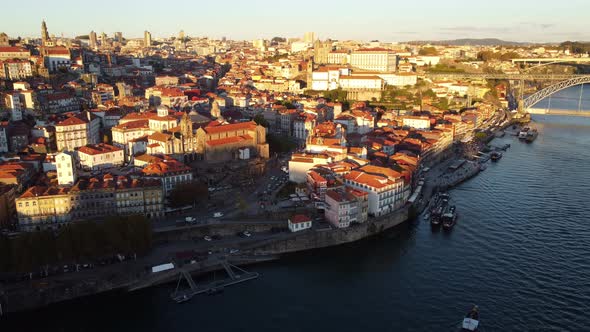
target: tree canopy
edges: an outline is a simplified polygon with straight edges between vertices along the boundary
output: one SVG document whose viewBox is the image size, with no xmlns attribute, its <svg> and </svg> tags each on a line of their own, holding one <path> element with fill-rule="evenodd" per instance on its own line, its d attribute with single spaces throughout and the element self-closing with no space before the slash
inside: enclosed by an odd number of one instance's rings
<svg viewBox="0 0 590 332">
<path fill-rule="evenodd" d="M 435 47 L 424 47 L 419 50 L 418 54 L 422 56 L 434 56 L 438 55 L 438 53 Z"/>
<path fill-rule="evenodd" d="M 150 250 L 152 243 L 152 229 L 150 221 L 146 217 L 137 215 L 138 216 L 114 217 L 109 218 L 102 223 L 86 222 L 76 222 L 66 225 L 56 232 L 48 230 L 26 233 L 10 239 L 0 235 L 0 271 L 29 272 L 47 265 L 86 261 L 107 257 L 118 253 L 127 255 L 132 253 L 143 254 Z"/>
<path fill-rule="evenodd" d="M 208 198 L 208 189 L 207 185 L 194 181 L 195 182 L 186 183 L 177 185 L 170 193 L 169 199 L 170 203 L 174 207 L 180 207 L 190 205 L 196 205 L 202 203 L 206 203 Z"/>
</svg>

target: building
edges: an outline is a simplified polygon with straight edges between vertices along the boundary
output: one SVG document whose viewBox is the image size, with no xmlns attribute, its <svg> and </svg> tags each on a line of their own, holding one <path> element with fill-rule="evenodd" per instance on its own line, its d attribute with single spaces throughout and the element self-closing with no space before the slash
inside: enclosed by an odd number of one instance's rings
<svg viewBox="0 0 590 332">
<path fill-rule="evenodd" d="M 305 215 L 295 215 L 288 219 L 288 227 L 291 232 L 296 232 L 303 231 L 312 227 L 312 222 L 311 218 Z"/>
<path fill-rule="evenodd" d="M 96 50 L 98 47 L 97 35 L 96 32 L 92 31 L 89 34 L 89 47 L 94 50 Z"/>
<path fill-rule="evenodd" d="M 16 186 L 10 185 L 0 184 L 0 228 L 5 228 L 9 226 L 14 217 L 16 213 L 15 201 L 16 191 Z"/>
<path fill-rule="evenodd" d="M 307 43 L 311 44 L 315 42 L 317 38 L 315 32 L 305 32 L 304 35 L 303 40 L 306 44 Z"/>
<path fill-rule="evenodd" d="M 332 157 L 326 154 L 317 154 L 297 153 L 293 153 L 289 162 L 289 181 L 301 184 L 307 182 L 307 172 L 317 165 L 327 165 L 333 161 Z"/>
<path fill-rule="evenodd" d="M 152 36 L 150 32 L 148 31 L 144 31 L 144 47 L 151 47 L 152 45 Z"/>
<path fill-rule="evenodd" d="M 1 46 L 0 47 L 0 60 L 15 59 L 20 59 L 27 60 L 31 57 L 30 51 L 26 49 L 21 47 Z"/>
<path fill-rule="evenodd" d="M 67 150 L 72 151 L 77 148 L 89 144 L 97 144 L 99 141 L 99 135 L 100 119 L 89 112 L 85 111 L 71 116 L 55 125 L 56 131 L 56 141 L 58 151 Z"/>
<path fill-rule="evenodd" d="M 152 179 L 131 179 L 122 175 L 115 179 L 112 175 L 108 174 L 101 178 L 79 179 L 74 186 L 55 187 L 33 186 L 16 199 L 16 209 L 18 217 L 19 228 L 24 231 L 31 231 L 43 229 L 57 229 L 70 222 L 87 219 L 102 219 L 107 216 L 137 214 L 149 217 L 159 216 L 163 214 L 163 202 L 162 187 L 160 181 Z"/>
<path fill-rule="evenodd" d="M 55 72 L 61 69 L 69 70 L 71 63 L 71 55 L 69 50 L 65 47 L 52 47 L 48 48 L 44 48 L 42 52 L 44 59 L 44 63 L 46 68 L 51 72 Z"/>
<path fill-rule="evenodd" d="M 9 38 L 7 34 L 5 33 L 0 33 L 0 47 L 9 46 L 10 46 L 9 42 Z"/>
<path fill-rule="evenodd" d="M 366 48 L 353 51 L 350 56 L 350 65 L 356 68 L 370 71 L 387 72 L 393 72 L 396 70 L 398 58 L 396 54 L 391 50 L 383 48 Z"/>
<path fill-rule="evenodd" d="M 349 227 L 351 223 L 364 223 L 368 218 L 368 193 L 363 191 L 350 188 L 344 189 L 336 189 L 327 191 L 325 199 L 325 219 L 337 228 L 345 228 Z"/>
<path fill-rule="evenodd" d="M 6 60 L 0 61 L 0 79 L 2 78 L 10 80 L 20 80 L 28 78 L 33 76 L 33 68 L 29 60 L 21 59 L 8 59 Z"/>
<path fill-rule="evenodd" d="M 431 121 L 429 117 L 427 116 L 403 116 L 402 119 L 402 125 L 408 127 L 423 130 L 429 130 L 431 127 Z"/>
<path fill-rule="evenodd" d="M 345 186 L 364 191 L 368 193 L 368 214 L 374 216 L 379 216 L 387 214 L 395 210 L 403 205 L 407 199 L 408 189 L 402 176 L 387 168 L 374 166 L 364 166 L 363 168 L 352 171 L 344 176 Z"/>
<path fill-rule="evenodd" d="M 329 64 L 336 65 L 341 65 L 348 64 L 350 61 L 350 56 L 348 52 L 349 51 L 337 50 L 335 51 L 330 51 L 328 54 L 328 59 L 327 63 Z"/>
<path fill-rule="evenodd" d="M 170 107 L 176 106 L 180 106 L 187 102 L 188 102 L 188 96 L 181 90 L 177 88 L 171 87 L 158 86 L 154 87 L 151 87 L 145 90 L 145 98 L 149 100 L 149 104 L 153 106 L 157 106 L 162 105 Z"/>
<path fill-rule="evenodd" d="M 384 83 L 383 79 L 376 75 L 372 75 L 358 76 L 341 76 L 339 80 L 339 86 L 344 90 L 376 90 L 381 91 L 384 87 Z"/>
<path fill-rule="evenodd" d="M 118 166 L 122 166 L 125 160 L 124 155 L 124 149 L 107 144 L 101 143 L 99 144 L 90 144 L 81 147 L 77 150 L 77 154 L 80 165 L 83 169 L 88 169 L 93 170 Z"/>
<path fill-rule="evenodd" d="M 4 125 L 5 124 L 0 124 L 0 153 L 5 153 L 9 151 L 9 143 L 8 139 L 7 130 L 8 124 Z"/>
<path fill-rule="evenodd" d="M 266 128 L 251 121 L 231 124 L 220 124 L 213 122 L 207 126 L 197 129 L 194 138 L 195 143 L 194 147 L 196 153 L 201 154 L 205 160 L 219 161 L 237 159 L 239 155 L 239 148 L 250 148 L 250 155 L 256 155 L 261 158 L 270 158 L 269 144 L 266 141 Z M 186 137 L 190 140 L 192 138 Z"/>
<path fill-rule="evenodd" d="M 146 165 L 142 170 L 142 174 L 149 178 L 159 179 L 165 196 L 168 196 L 170 193 L 177 185 L 192 182 L 193 176 L 191 168 L 180 162 L 174 159 L 168 158 Z"/>
<path fill-rule="evenodd" d="M 66 151 L 67 152 L 62 152 L 55 155 L 55 159 L 56 169 L 57 173 L 58 185 L 63 186 L 68 186 L 72 185 L 76 182 L 77 178 L 77 170 L 75 162 L 74 154 Z"/>
</svg>

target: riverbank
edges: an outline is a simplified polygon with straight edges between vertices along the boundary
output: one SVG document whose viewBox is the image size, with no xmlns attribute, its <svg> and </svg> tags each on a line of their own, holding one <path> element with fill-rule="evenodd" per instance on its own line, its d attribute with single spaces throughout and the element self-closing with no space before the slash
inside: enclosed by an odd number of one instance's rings
<svg viewBox="0 0 590 332">
<path fill-rule="evenodd" d="M 405 207 L 388 215 L 377 218 L 371 218 L 368 222 L 345 229 L 315 229 L 300 233 L 286 234 L 282 236 L 250 244 L 242 248 L 248 250 L 250 255 L 242 256 L 240 262 L 231 262 L 237 265 L 245 265 L 277 259 L 284 254 L 337 246 L 358 241 L 379 234 L 402 224 L 412 217 L 412 210 L 419 210 L 428 204 L 432 195 L 443 187 L 445 190 L 475 176 L 480 170 L 467 161 L 454 169 L 454 174 L 442 176 L 449 167 L 446 163 L 452 163 L 466 155 L 455 153 L 452 149 L 435 156 L 429 163 L 433 168 L 427 176 L 426 183 L 422 190 L 422 198 L 416 205 Z M 88 271 L 70 274 L 64 279 L 55 280 L 50 278 L 32 281 L 0 289 L 0 304 L 5 312 L 28 310 L 55 303 L 114 290 L 138 290 L 172 281 L 177 277 L 179 271 L 172 271 L 158 275 L 150 273 L 146 268 L 161 263 L 165 256 L 160 254 L 159 260 L 141 258 L 136 261 L 122 264 L 98 271 Z M 208 225 L 201 227 L 171 228 L 166 232 L 159 232 L 155 242 L 168 244 L 172 247 L 179 241 L 189 241 L 195 237 L 210 233 L 213 228 L 228 234 L 234 234 L 244 226 L 236 224 L 235 227 L 225 229 L 219 225 Z M 216 269 L 220 257 L 213 257 L 187 267 L 191 274 L 207 273 Z M 258 229 L 270 230 L 278 224 L 261 222 L 249 225 Z"/>
</svg>

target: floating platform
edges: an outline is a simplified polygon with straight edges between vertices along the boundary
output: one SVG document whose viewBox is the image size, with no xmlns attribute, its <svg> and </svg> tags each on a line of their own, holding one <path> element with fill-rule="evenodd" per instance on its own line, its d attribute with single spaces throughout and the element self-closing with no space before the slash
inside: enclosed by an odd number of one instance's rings
<svg viewBox="0 0 590 332">
<path fill-rule="evenodd" d="M 193 297 L 200 294 L 214 294 L 219 293 L 226 287 L 234 285 L 258 278 L 259 274 L 255 272 L 248 272 L 236 266 L 234 266 L 224 261 L 220 262 L 228 275 L 227 279 L 217 280 L 201 286 L 197 286 L 189 272 L 179 268 L 179 275 L 180 273 L 178 284 L 176 290 L 171 294 L 171 298 L 178 303 L 182 303 L 188 301 Z M 179 290 L 180 283 L 184 278 L 189 285 L 189 289 L 183 290 Z M 234 269 L 238 270 L 237 274 Z"/>
</svg>

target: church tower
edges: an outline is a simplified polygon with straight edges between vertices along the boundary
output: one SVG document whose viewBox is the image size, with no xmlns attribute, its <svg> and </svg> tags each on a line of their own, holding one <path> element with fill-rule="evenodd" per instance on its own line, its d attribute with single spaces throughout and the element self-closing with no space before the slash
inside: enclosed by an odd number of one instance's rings
<svg viewBox="0 0 590 332">
<path fill-rule="evenodd" d="M 217 119 L 218 120 L 223 121 L 222 115 L 221 112 L 219 105 L 217 101 L 215 101 L 212 103 L 211 114 L 212 117 Z"/>
<path fill-rule="evenodd" d="M 48 46 L 48 41 L 49 43 L 50 39 L 48 32 L 47 27 L 45 20 L 42 21 L 41 32 L 42 46 Z"/>
</svg>

